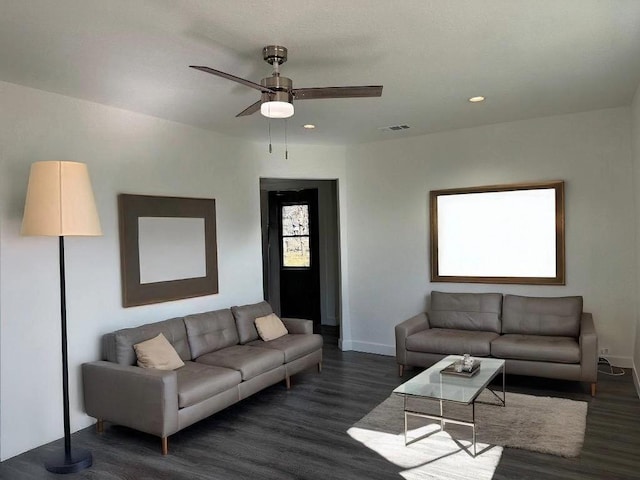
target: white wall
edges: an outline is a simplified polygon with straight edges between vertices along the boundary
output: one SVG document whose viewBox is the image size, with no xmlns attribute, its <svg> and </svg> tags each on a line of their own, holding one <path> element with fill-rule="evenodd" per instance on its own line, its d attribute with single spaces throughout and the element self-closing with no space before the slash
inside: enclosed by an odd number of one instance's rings
<svg viewBox="0 0 640 480">
<path fill-rule="evenodd" d="M 639 85 L 634 97 L 631 108 L 632 143 L 633 151 L 634 181 L 636 224 L 636 254 L 637 264 L 636 273 L 639 280 L 638 289 L 636 293 L 636 298 L 640 298 L 640 218 L 638 218 L 638 212 L 640 212 L 640 85 Z M 640 312 L 637 312 L 636 321 L 634 358 L 634 383 L 640 397 Z"/>
<path fill-rule="evenodd" d="M 91 419 L 82 412 L 79 371 L 81 363 L 100 358 L 99 337 L 106 332 L 180 315 L 262 300 L 262 273 L 259 190 L 259 177 L 327 178 L 340 180 L 341 197 L 345 199 L 345 149 L 340 147 L 289 146 L 289 160 L 283 160 L 278 144 L 269 156 L 266 145 L 249 143 L 172 122 L 10 84 L 0 82 L 0 274 L 2 288 L 0 294 L 0 459 L 5 459 L 62 436 L 62 417 L 57 239 L 19 236 L 30 163 L 41 160 L 74 160 L 88 163 L 104 234 L 103 238 L 66 238 L 68 321 L 72 431 L 90 425 Z M 127 309 L 121 307 L 117 204 L 117 193 L 204 197 L 216 198 L 220 294 L 211 296 Z M 346 226 L 341 229 L 343 246 L 346 241 Z"/>
<path fill-rule="evenodd" d="M 633 352 L 633 335 L 636 319 L 635 225 L 629 108 L 619 108 L 494 125 L 350 147 L 347 151 L 347 165 L 349 218 L 358 220 L 349 229 L 349 283 L 352 347 L 359 350 L 388 354 L 394 354 L 393 325 L 425 309 L 430 290 L 472 292 L 500 292 L 536 296 L 584 295 L 584 310 L 594 314 L 600 345 L 610 349 L 612 362 L 629 366 Z M 429 264 L 428 196 L 430 190 L 472 186 L 550 180 L 565 180 L 567 285 L 560 287 L 430 283 Z"/>
</svg>

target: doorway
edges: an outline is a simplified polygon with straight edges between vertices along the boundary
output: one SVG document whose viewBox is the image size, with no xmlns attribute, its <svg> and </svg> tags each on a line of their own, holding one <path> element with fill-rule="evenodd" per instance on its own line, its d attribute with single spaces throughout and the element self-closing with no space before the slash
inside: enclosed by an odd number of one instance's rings
<svg viewBox="0 0 640 480">
<path fill-rule="evenodd" d="M 340 290 L 337 180 L 260 179 L 261 199 L 264 297 L 272 306 L 276 314 L 284 317 L 305 318 L 313 321 L 315 332 L 325 334 L 325 339 L 334 337 L 337 344 L 339 335 Z"/>
<path fill-rule="evenodd" d="M 271 263 L 271 269 L 279 269 L 280 289 L 280 312 L 283 317 L 311 319 L 314 323 L 314 330 L 319 331 L 321 323 L 320 296 L 318 210 L 318 189 L 305 189 L 298 191 L 269 191 L 269 216 L 270 234 L 275 241 L 270 243 L 272 248 L 277 241 L 277 264 Z"/>
</svg>

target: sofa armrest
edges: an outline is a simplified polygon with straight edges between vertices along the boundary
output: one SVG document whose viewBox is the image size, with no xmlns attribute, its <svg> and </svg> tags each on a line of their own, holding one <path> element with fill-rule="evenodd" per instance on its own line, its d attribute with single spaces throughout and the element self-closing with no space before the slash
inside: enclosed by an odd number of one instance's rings
<svg viewBox="0 0 640 480">
<path fill-rule="evenodd" d="M 581 355 L 581 376 L 583 381 L 595 383 L 597 379 L 598 351 L 598 343 L 592 313 L 583 312 L 581 318 L 580 335 L 579 340 Z"/>
<path fill-rule="evenodd" d="M 96 361 L 82 365 L 85 412 L 96 419 L 104 420 L 162 437 L 166 437 L 178 431 L 178 407 L 177 376 L 175 371 L 165 371 L 118 364 L 106 361 Z"/>
<path fill-rule="evenodd" d="M 313 324 L 312 320 L 293 318 L 281 318 L 282 321 L 290 334 L 313 334 Z"/>
<path fill-rule="evenodd" d="M 430 328 L 427 314 L 423 312 L 395 326 L 396 352 L 396 359 L 398 364 L 402 365 L 406 365 L 406 338 L 411 335 L 417 332 Z"/>
</svg>

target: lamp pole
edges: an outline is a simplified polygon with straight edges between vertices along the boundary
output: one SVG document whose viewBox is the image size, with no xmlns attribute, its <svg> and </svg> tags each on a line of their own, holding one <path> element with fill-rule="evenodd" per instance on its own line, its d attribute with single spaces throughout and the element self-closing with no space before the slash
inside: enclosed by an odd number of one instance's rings
<svg viewBox="0 0 640 480">
<path fill-rule="evenodd" d="M 45 462 L 45 468 L 52 473 L 58 473 L 62 474 L 78 472 L 92 465 L 92 456 L 90 451 L 80 448 L 71 449 L 71 442 L 69 400 L 68 369 L 67 334 L 66 309 L 66 294 L 64 244 L 64 237 L 62 234 L 59 238 L 60 288 L 61 310 L 61 335 L 63 398 L 64 443 L 64 453 L 57 452 L 50 456 Z"/>
<path fill-rule="evenodd" d="M 70 429 L 69 397 L 68 378 L 68 362 L 67 339 L 66 304 L 66 293 L 64 245 L 64 236 L 60 236 L 59 241 L 60 284 L 61 314 L 61 330 L 62 340 L 61 342 L 63 390 L 63 407 L 64 429 L 65 456 L 70 458 L 71 452 Z"/>
</svg>

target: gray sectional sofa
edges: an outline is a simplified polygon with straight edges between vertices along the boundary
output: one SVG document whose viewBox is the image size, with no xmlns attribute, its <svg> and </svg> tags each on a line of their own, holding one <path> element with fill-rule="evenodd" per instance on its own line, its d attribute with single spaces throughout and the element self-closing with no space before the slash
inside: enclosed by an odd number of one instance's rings
<svg viewBox="0 0 640 480">
<path fill-rule="evenodd" d="M 259 303 L 186 316 L 117 331 L 103 336 L 103 360 L 82 365 L 85 410 L 87 414 L 97 419 L 98 430 L 102 432 L 104 420 L 162 437 L 162 454 L 168 453 L 168 436 L 284 379 L 289 389 L 291 376 L 314 365 L 321 371 L 323 337 L 314 333 L 311 320 L 282 319 L 289 333 L 267 343 L 260 339 L 254 323 L 256 318 L 272 313 L 271 306 L 266 302 Z M 136 366 L 136 354 L 132 346 L 159 335 L 163 334 L 175 349 L 185 365 L 175 370 L 156 370 Z"/>
<path fill-rule="evenodd" d="M 595 396 L 598 358 L 597 338 L 592 315 L 582 311 L 583 297 L 527 297 L 494 293 L 446 293 L 433 291 L 431 295 L 430 311 L 415 316 L 395 326 L 396 354 L 400 377 L 405 366 L 428 367 L 447 355 L 468 353 L 477 357 L 494 357 L 506 360 L 506 373 L 587 382 L 591 383 L 591 394 Z"/>
</svg>

